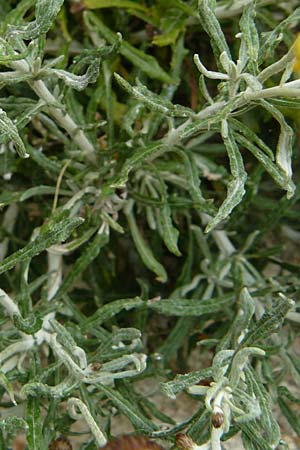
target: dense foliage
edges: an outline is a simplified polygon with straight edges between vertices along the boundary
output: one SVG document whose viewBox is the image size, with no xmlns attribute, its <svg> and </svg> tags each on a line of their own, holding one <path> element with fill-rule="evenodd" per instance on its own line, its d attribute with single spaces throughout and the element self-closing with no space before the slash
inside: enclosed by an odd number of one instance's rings
<svg viewBox="0 0 300 450">
<path fill-rule="evenodd" d="M 25 431 L 28 450 L 45 450 L 60 433 L 74 441 L 81 434 L 81 450 L 92 450 L 105 445 L 111 434 L 111 419 L 119 414 L 127 417 L 136 433 L 146 435 L 166 448 L 197 444 L 197 450 L 220 450 L 223 442 L 240 432 L 245 450 L 287 449 L 278 424 L 278 405 L 295 433 L 300 436 L 297 390 L 300 384 L 299 341 L 299 210 L 300 38 L 296 38 L 300 15 L 299 1 L 247 0 L 151 0 L 137 1 L 115 0 L 0 0 L 0 170 L 1 174 L 0 313 L 0 450 L 7 450 L 19 432 Z M 184 390 L 199 405 L 183 423 L 170 418 L 139 387 L 152 381 L 163 394 L 179 402 L 176 397 Z M 174 437 L 181 431 L 189 435 L 181 443 Z M 77 420 L 85 421 L 85 431 L 75 428 Z"/>
</svg>

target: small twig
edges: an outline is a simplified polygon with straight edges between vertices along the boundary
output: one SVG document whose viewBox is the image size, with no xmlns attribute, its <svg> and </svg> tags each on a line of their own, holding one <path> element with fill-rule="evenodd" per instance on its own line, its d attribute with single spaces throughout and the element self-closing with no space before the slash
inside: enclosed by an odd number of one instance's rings
<svg viewBox="0 0 300 450">
<path fill-rule="evenodd" d="M 58 177 L 56 185 L 55 193 L 52 210 L 52 214 L 54 212 L 57 206 L 59 191 L 63 176 L 67 168 L 71 162 L 71 160 L 67 160 L 63 167 L 62 168 Z"/>
</svg>

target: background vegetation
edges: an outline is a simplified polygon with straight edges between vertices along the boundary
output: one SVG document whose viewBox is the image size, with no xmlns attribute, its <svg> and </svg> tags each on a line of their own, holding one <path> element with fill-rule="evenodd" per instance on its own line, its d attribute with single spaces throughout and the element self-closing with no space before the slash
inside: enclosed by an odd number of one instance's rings
<svg viewBox="0 0 300 450">
<path fill-rule="evenodd" d="M 202 449 L 220 450 L 223 442 L 240 432 L 245 450 L 287 449 L 278 424 L 278 406 L 295 434 L 300 435 L 297 389 L 300 383 L 299 342 L 299 175 L 300 41 L 296 34 L 300 18 L 299 1 L 247 0 L 202 1 L 164 0 L 124 1 L 0 0 L 0 157 L 1 189 L 0 392 L 1 396 L 0 449 L 8 449 L 19 432 L 25 431 L 28 450 L 44 450 L 60 433 L 74 441 L 81 434 L 81 450 L 96 449 L 111 438 L 111 417 L 126 415 L 137 434 L 147 435 L 168 448 L 175 448 L 175 435 L 183 431 Z M 199 405 L 184 422 L 176 422 L 138 388 L 149 381 L 174 401 L 185 390 Z M 73 427 L 78 419 L 85 422 L 84 432 Z"/>
</svg>

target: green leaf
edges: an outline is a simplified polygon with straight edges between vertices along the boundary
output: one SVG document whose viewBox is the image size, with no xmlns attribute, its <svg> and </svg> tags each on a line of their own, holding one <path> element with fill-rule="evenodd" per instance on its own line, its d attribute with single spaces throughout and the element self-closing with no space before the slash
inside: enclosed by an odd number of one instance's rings
<svg viewBox="0 0 300 450">
<path fill-rule="evenodd" d="M 165 244 L 169 251 L 179 257 L 181 254 L 178 248 L 178 243 L 179 231 L 173 226 L 172 217 L 172 213 L 171 208 L 168 202 L 168 197 L 167 188 L 165 184 L 158 174 L 157 175 L 159 179 L 160 183 L 159 189 L 163 203 L 162 207 L 160 207 L 159 212 L 159 217 L 161 225 L 162 238 L 163 238 Z"/>
<path fill-rule="evenodd" d="M 138 228 L 134 215 L 132 211 L 126 213 L 126 215 L 128 222 L 131 234 L 137 250 L 142 260 L 146 267 L 157 275 L 157 280 L 163 283 L 167 282 L 167 273 L 162 265 L 158 262 L 154 256 L 150 247 L 143 238 Z"/>
<path fill-rule="evenodd" d="M 138 10 L 142 11 L 146 13 L 149 13 L 149 11 L 145 6 L 134 1 L 124 0 L 83 0 L 84 5 L 88 9 L 92 9 L 111 8 L 113 7 L 134 10 Z"/>
<path fill-rule="evenodd" d="M 245 8 L 239 23 L 242 34 L 241 40 L 245 43 L 247 53 L 248 61 L 247 65 L 251 74 L 256 74 L 258 69 L 258 63 L 257 65 L 259 50 L 259 37 L 257 28 L 254 20 L 256 15 L 256 7 L 255 3 L 249 3 Z"/>
<path fill-rule="evenodd" d="M 209 0 L 200 0 L 198 5 L 199 9 L 199 13 L 200 21 L 202 26 L 209 36 L 214 46 L 220 54 L 224 52 L 230 57 L 230 51 L 228 46 L 224 35 L 219 22 L 216 16 L 213 8 Z"/>
<path fill-rule="evenodd" d="M 156 59 L 150 55 L 146 54 L 138 49 L 134 47 L 127 42 L 123 40 L 121 41 L 119 52 L 133 64 L 139 68 L 140 70 L 144 72 L 151 78 L 157 79 L 163 82 L 169 83 L 173 83 L 172 79 L 159 65 Z M 90 12 L 85 12 L 84 15 L 85 22 L 89 28 L 91 28 L 98 32 L 111 44 L 115 44 L 119 39 L 117 35 L 112 31 L 94 14 Z"/>
<path fill-rule="evenodd" d="M 2 371 L 0 371 L 0 384 L 7 392 L 10 398 L 11 401 L 15 406 L 16 404 L 14 396 L 14 392 L 12 384 L 10 381 Z"/>
<path fill-rule="evenodd" d="M 78 217 L 72 218 L 64 218 L 61 222 L 51 225 L 51 221 L 47 226 L 46 230 L 41 230 L 41 232 L 34 240 L 30 242 L 24 247 L 5 258 L 0 264 L 0 273 L 2 273 L 13 268 L 16 264 L 31 258 L 37 255 L 54 244 L 66 240 L 69 236 L 84 220 Z"/>
<path fill-rule="evenodd" d="M 217 346 L 218 351 L 226 349 L 235 347 L 242 339 L 246 330 L 247 330 L 250 324 L 255 311 L 255 302 L 251 296 L 247 288 L 243 288 L 241 291 L 239 301 L 239 308 L 237 312 L 236 316 L 231 325 L 228 331 L 220 340 Z"/>
<path fill-rule="evenodd" d="M 144 306 L 144 301 L 139 297 L 135 297 L 133 298 L 116 300 L 99 308 L 94 314 L 85 321 L 81 323 L 81 328 L 85 330 L 92 329 L 97 326 L 101 325 L 104 322 L 110 319 L 116 315 L 123 310 L 128 311 L 132 309 Z"/>
<path fill-rule="evenodd" d="M 30 156 L 40 167 L 54 175 L 59 175 L 61 168 L 60 164 L 58 162 L 54 161 L 46 156 L 41 149 L 36 149 L 33 147 L 29 145 L 27 145 L 27 149 Z"/>
<path fill-rule="evenodd" d="M 58 78 L 63 80 L 66 85 L 75 89 L 79 91 L 84 90 L 88 84 L 96 82 L 99 73 L 100 65 L 100 59 L 95 59 L 92 65 L 89 66 L 86 73 L 83 75 L 77 75 L 67 71 L 59 69 L 52 69 L 44 70 L 43 73 L 47 76 L 51 76 L 49 77 L 55 76 Z"/>
<path fill-rule="evenodd" d="M 36 2 L 36 0 L 22 0 L 17 3 L 17 4 L 15 8 L 11 9 L 11 11 L 5 16 L 3 16 L 3 20 L 1 20 L 0 27 L 0 33 L 1 35 L 5 35 L 7 27 L 10 25 L 16 24 L 20 22 L 20 21 L 28 10 L 32 7 L 33 7 Z"/>
<path fill-rule="evenodd" d="M 24 419 L 20 417 L 14 416 L 9 416 L 0 420 L 0 429 L 4 430 L 8 433 L 11 433 L 9 434 L 15 433 L 20 430 L 27 430 L 28 428 L 27 422 Z"/>
<path fill-rule="evenodd" d="M 28 446 L 28 450 L 44 450 L 42 446 L 42 419 L 40 409 L 40 399 L 29 396 L 27 400 L 26 413 L 26 419 L 28 426 L 27 440 Z"/>
<path fill-rule="evenodd" d="M 154 423 L 141 413 L 137 407 L 134 402 L 130 401 L 122 396 L 117 390 L 100 384 L 96 384 L 99 388 L 113 403 L 130 421 L 136 430 L 137 430 L 141 433 L 145 433 L 149 434 L 157 428 Z"/>
<path fill-rule="evenodd" d="M 293 308 L 294 302 L 281 294 L 281 297 L 274 302 L 274 306 L 268 309 L 254 326 L 250 329 L 242 343 L 243 346 L 249 346 L 262 341 L 267 338 L 279 328 L 282 324 L 288 312 Z"/>
<path fill-rule="evenodd" d="M 73 263 L 72 269 L 64 279 L 62 284 L 59 289 L 54 298 L 57 300 L 64 296 L 71 288 L 73 283 L 78 277 L 89 265 L 98 255 L 101 249 L 106 245 L 109 240 L 109 237 L 107 233 L 100 233 L 98 232 L 94 238 L 89 244 L 86 249 L 82 252 L 81 256 Z"/>
<path fill-rule="evenodd" d="M 17 329 L 25 333 L 30 335 L 38 332 L 41 328 L 43 324 L 43 320 L 42 319 L 39 315 L 38 313 L 34 314 L 33 313 L 28 315 L 25 319 L 23 318 L 18 315 L 14 315 L 13 318 L 14 325 L 15 325 Z"/>
<path fill-rule="evenodd" d="M 162 314 L 169 316 L 180 316 L 184 317 L 193 316 L 200 316 L 206 314 L 213 314 L 218 312 L 229 306 L 232 302 L 233 294 L 227 294 L 222 297 L 219 297 L 207 299 L 162 299 L 158 300 L 156 299 L 148 301 L 148 307 Z"/>
<path fill-rule="evenodd" d="M 3 82 L 3 85 L 10 84 L 14 84 L 18 83 L 32 79 L 32 74 L 24 73 L 20 71 L 9 71 L 7 72 L 0 72 L 0 79 L 1 85 Z"/>
<path fill-rule="evenodd" d="M 184 30 L 187 17 L 185 13 L 181 11 L 176 8 L 168 8 L 168 16 L 163 16 L 160 22 L 160 29 L 162 29 L 162 33 L 155 36 L 152 40 L 153 44 L 161 47 L 169 45 L 174 45 L 176 42 L 181 32 Z"/>
<path fill-rule="evenodd" d="M 281 168 L 274 164 L 270 158 L 255 145 L 253 140 L 250 140 L 243 136 L 235 132 L 236 141 L 249 150 L 256 158 L 260 162 L 264 168 L 279 186 L 283 189 L 289 192 L 294 192 L 295 186 L 291 179 L 288 179 Z"/>
<path fill-rule="evenodd" d="M 52 25 L 55 18 L 59 12 L 63 4 L 64 0 L 37 0 L 35 8 L 35 12 L 36 20 L 25 25 L 20 25 L 8 27 L 11 34 L 14 34 L 21 38 L 29 40 L 35 39 L 41 35 L 47 33 Z"/>
<path fill-rule="evenodd" d="M 291 179 L 292 175 L 292 164 L 293 144 L 293 140 L 294 134 L 293 130 L 287 123 L 285 119 L 283 114 L 273 105 L 265 100 L 260 100 L 261 103 L 264 108 L 267 109 L 278 122 L 281 129 L 278 141 L 276 155 L 276 163 L 284 173 L 286 178 L 286 182 L 287 198 L 291 198 L 294 194 L 295 190 L 295 187 Z"/>
<path fill-rule="evenodd" d="M 258 431 L 256 422 L 253 421 L 241 424 L 238 424 L 242 431 L 242 435 L 243 443 L 246 444 L 246 450 L 271 450 L 275 447 L 269 445 L 269 444 Z"/>
<path fill-rule="evenodd" d="M 159 143 L 155 143 L 144 147 L 137 149 L 125 162 L 119 173 L 110 185 L 110 187 L 116 188 L 120 188 L 125 186 L 128 179 L 129 174 L 131 170 L 139 168 L 147 160 L 151 161 L 155 158 L 159 156 L 169 149 L 169 147 L 165 145 Z"/>
<path fill-rule="evenodd" d="M 202 369 L 198 371 L 192 371 L 186 374 L 180 374 L 175 376 L 174 380 L 162 383 L 161 383 L 160 387 L 163 393 L 165 393 L 169 398 L 175 399 L 177 394 L 188 388 L 188 387 L 199 383 L 200 381 L 211 378 L 213 373 L 212 368 L 205 368 L 207 369 Z"/>
<path fill-rule="evenodd" d="M 138 100 L 144 104 L 150 109 L 157 112 L 167 115 L 178 117 L 192 117 L 196 115 L 191 109 L 184 107 L 180 105 L 173 105 L 173 103 L 166 99 L 150 91 L 147 87 L 143 85 L 137 80 L 137 85 L 133 86 L 118 74 L 116 72 L 114 75 L 118 83 L 131 95 Z"/>
<path fill-rule="evenodd" d="M 282 413 L 287 420 L 291 427 L 297 435 L 298 436 L 300 437 L 300 433 L 299 416 L 293 411 L 285 400 L 280 396 L 278 399 L 278 404 Z"/>
<path fill-rule="evenodd" d="M 196 319 L 193 317 L 180 317 L 176 324 L 170 332 L 162 345 L 158 349 L 157 353 L 163 356 L 163 360 L 168 361 L 173 358 L 184 343 L 186 338 L 190 334 L 192 329 L 195 324 Z"/>
<path fill-rule="evenodd" d="M 227 192 L 227 196 L 220 207 L 215 217 L 207 224 L 205 231 L 207 233 L 214 229 L 219 223 L 227 218 L 235 207 L 240 203 L 245 193 L 245 189 L 244 187 L 247 177 L 247 175 L 244 169 L 243 161 L 238 147 L 235 141 L 233 131 L 228 128 L 228 135 L 223 136 L 225 146 L 228 154 L 231 172 L 232 176 L 232 180 L 228 182 Z"/>
<path fill-rule="evenodd" d="M 290 25 L 290 24 L 294 23 L 298 23 L 300 19 L 300 7 L 295 9 L 288 17 L 283 20 L 269 32 L 260 49 L 259 62 L 260 63 L 266 59 L 271 57 L 273 52 L 276 47 L 281 41 L 283 39 L 284 35 L 283 31 L 286 31 Z"/>
<path fill-rule="evenodd" d="M 280 439 L 280 429 L 278 424 L 273 415 L 271 404 L 271 399 L 268 393 L 263 385 L 260 381 L 254 369 L 249 366 L 247 366 L 244 371 L 248 386 L 250 387 L 251 391 L 250 393 L 259 401 L 259 405 L 261 410 L 261 414 L 259 418 L 263 431 L 264 429 L 265 436 L 268 442 L 276 447 L 279 443 Z"/>
<path fill-rule="evenodd" d="M 171 209 L 168 203 L 165 203 L 160 211 L 160 218 L 162 227 L 163 237 L 164 242 L 167 247 L 169 251 L 177 256 L 181 255 L 180 251 L 178 248 L 178 242 L 179 232 L 173 225 L 172 220 Z"/>
<path fill-rule="evenodd" d="M 0 132 L 3 133 L 3 137 L 5 138 L 5 142 L 6 141 L 12 140 L 15 145 L 17 151 L 20 157 L 25 158 L 29 157 L 28 153 L 27 153 L 23 142 L 18 133 L 18 131 L 15 125 L 5 112 L 5 111 L 0 108 Z"/>
<path fill-rule="evenodd" d="M 23 386 L 21 391 L 22 395 L 33 398 L 37 398 L 37 401 L 39 401 L 40 397 L 47 397 L 55 399 L 61 399 L 65 398 L 72 393 L 73 390 L 77 387 L 79 383 L 72 378 L 72 376 L 68 376 L 60 383 L 59 383 L 54 386 L 50 386 L 46 384 L 39 382 L 34 381 L 27 383 Z"/>
</svg>

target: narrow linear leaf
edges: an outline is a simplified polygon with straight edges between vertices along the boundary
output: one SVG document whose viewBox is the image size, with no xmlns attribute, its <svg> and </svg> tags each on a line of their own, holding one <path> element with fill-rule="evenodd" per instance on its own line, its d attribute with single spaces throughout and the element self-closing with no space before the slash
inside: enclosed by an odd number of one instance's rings
<svg viewBox="0 0 300 450">
<path fill-rule="evenodd" d="M 248 65 L 250 72 L 255 74 L 257 71 L 257 63 L 259 51 L 259 37 L 256 25 L 254 20 L 256 14 L 255 3 L 251 3 L 247 5 L 243 12 L 242 16 L 239 23 L 242 34 L 242 39 L 245 43 L 247 51 L 247 55 L 249 60 Z"/>
<path fill-rule="evenodd" d="M 280 439 L 280 429 L 278 424 L 273 415 L 271 407 L 271 400 L 269 395 L 262 383 L 260 382 L 256 373 L 248 364 L 244 371 L 246 377 L 247 383 L 251 388 L 251 394 L 259 401 L 259 405 L 261 410 L 261 414 L 259 418 L 260 421 L 268 442 L 272 444 L 276 447 L 279 443 Z"/>
<path fill-rule="evenodd" d="M 287 420 L 291 427 L 298 436 L 300 437 L 300 431 L 299 418 L 297 414 L 293 411 L 285 400 L 280 396 L 278 399 L 278 404 L 282 413 Z"/>
<path fill-rule="evenodd" d="M 238 131 L 239 132 L 248 140 L 252 143 L 259 147 L 268 157 L 271 161 L 274 161 L 274 156 L 273 152 L 269 146 L 254 132 L 244 123 L 234 118 L 229 118 L 229 122 L 234 131 Z"/>
<path fill-rule="evenodd" d="M 76 218 L 67 218 L 58 223 L 53 224 L 52 228 L 49 224 L 47 231 L 40 233 L 34 241 L 29 242 L 26 246 L 10 255 L 6 258 L 0 263 L 0 273 L 2 273 L 13 268 L 16 264 L 26 260 L 27 259 L 34 257 L 54 244 L 66 240 L 71 233 L 80 225 L 83 223 L 84 219 L 78 217 Z"/>
<path fill-rule="evenodd" d="M 24 73 L 20 71 L 9 71 L 7 72 L 0 72 L 0 82 L 4 84 L 2 85 L 9 84 L 14 84 L 28 80 L 30 80 L 33 76 L 32 74 Z"/>
<path fill-rule="evenodd" d="M 23 201 L 27 200 L 32 197 L 36 196 L 47 195 L 51 195 L 55 194 L 55 190 L 56 190 L 54 186 L 50 186 L 40 185 L 39 186 L 35 186 L 31 188 L 30 188 L 23 192 L 19 194 L 20 196 L 19 201 Z M 63 195 L 71 196 L 73 192 L 62 189 L 60 189 L 60 194 Z"/>
<path fill-rule="evenodd" d="M 16 405 L 15 399 L 14 396 L 14 392 L 12 384 L 5 374 L 0 371 L 0 384 L 7 392 L 9 396 L 12 403 Z"/>
<path fill-rule="evenodd" d="M 162 227 L 163 237 L 164 242 L 169 251 L 179 257 L 182 254 L 178 248 L 178 243 L 179 231 L 173 226 L 171 214 L 171 208 L 167 202 L 160 210 L 160 218 Z"/>
<path fill-rule="evenodd" d="M 0 420 L 0 430 L 4 430 L 8 433 L 15 433 L 20 430 L 27 430 L 28 428 L 27 422 L 22 418 L 21 417 L 13 416 L 9 416 Z"/>
<path fill-rule="evenodd" d="M 115 389 L 99 384 L 97 384 L 99 390 L 103 392 L 114 404 L 131 422 L 135 429 L 142 433 L 150 433 L 157 429 L 154 423 L 141 413 L 134 403 L 130 401 L 125 398 Z"/>
<path fill-rule="evenodd" d="M 72 267 L 72 269 L 65 278 L 61 286 L 55 296 L 55 300 L 59 299 L 67 293 L 72 286 L 74 282 L 78 277 L 99 254 L 102 248 L 108 243 L 109 237 L 107 233 L 97 233 L 95 237 L 89 244 L 78 259 L 75 262 Z"/>
<path fill-rule="evenodd" d="M 212 377 L 213 373 L 212 368 L 207 368 L 197 371 L 193 371 L 186 374 L 175 375 L 177 376 L 172 381 L 161 383 L 160 386 L 161 391 L 171 398 L 175 399 L 177 393 L 181 392 L 190 386 L 197 384 L 201 381 Z"/>
<path fill-rule="evenodd" d="M 280 22 L 272 31 L 268 33 L 268 35 L 260 49 L 259 59 L 259 63 L 260 63 L 271 56 L 274 50 L 279 43 L 282 39 L 284 35 L 283 31 L 288 28 L 291 23 L 298 23 L 300 19 L 300 7 L 298 7 L 285 19 Z"/>
<path fill-rule="evenodd" d="M 236 133 L 235 135 L 236 139 L 239 143 L 250 151 L 262 165 L 266 171 L 281 188 L 289 192 L 294 192 L 295 186 L 291 179 L 287 178 L 285 174 L 282 169 L 272 162 L 265 153 L 260 150 L 253 142 L 240 134 Z"/>
<path fill-rule="evenodd" d="M 84 322 L 80 325 L 83 330 L 91 329 L 102 324 L 104 322 L 110 319 L 116 315 L 123 310 L 127 311 L 136 308 L 141 307 L 145 305 L 144 301 L 139 297 L 133 297 L 135 298 L 124 299 L 120 299 L 105 305 L 99 308 L 96 313 L 95 313 Z"/>
<path fill-rule="evenodd" d="M 165 244 L 169 251 L 179 257 L 181 254 L 178 248 L 178 243 L 179 231 L 174 227 L 172 219 L 172 213 L 170 205 L 168 202 L 168 195 L 167 186 L 161 178 L 158 172 L 157 175 L 160 182 L 159 190 L 163 204 L 158 211 L 158 215 L 161 226 L 161 234 Z"/>
<path fill-rule="evenodd" d="M 5 111 L 0 108 L 0 131 L 4 136 L 6 140 L 10 140 L 14 142 L 17 151 L 20 157 L 25 158 L 29 156 L 27 152 L 26 151 L 24 144 L 18 133 L 17 127 L 15 125 L 5 112 Z"/>
<path fill-rule="evenodd" d="M 186 21 L 187 17 L 186 13 L 175 8 L 170 7 L 168 10 L 168 16 L 164 17 L 160 22 L 160 28 L 162 29 L 162 33 L 155 36 L 152 40 L 153 44 L 161 47 L 169 45 L 174 45 L 180 34 L 185 28 Z"/>
<path fill-rule="evenodd" d="M 220 54 L 224 52 L 230 57 L 230 51 L 228 46 L 224 35 L 219 22 L 211 5 L 208 0 L 200 0 L 199 3 L 199 11 L 198 9 L 201 24 L 207 33 L 210 37 L 215 46 L 218 50 Z"/>
<path fill-rule="evenodd" d="M 39 331 L 42 327 L 43 321 L 39 314 L 37 313 L 35 314 L 31 313 L 25 319 L 20 316 L 16 314 L 13 317 L 13 322 L 17 329 L 25 333 L 30 335 L 35 333 Z"/>
<path fill-rule="evenodd" d="M 128 179 L 128 176 L 131 170 L 140 167 L 142 163 L 149 159 L 150 161 L 164 153 L 164 152 L 169 150 L 168 146 L 163 144 L 152 144 L 145 147 L 140 148 L 134 152 L 132 156 L 127 159 L 121 169 L 119 174 L 110 186 L 116 188 L 124 187 Z"/>
<path fill-rule="evenodd" d="M 249 346 L 259 342 L 267 338 L 280 327 L 283 322 L 285 317 L 289 311 L 293 308 L 294 302 L 291 300 L 281 295 L 281 298 L 277 300 L 272 309 L 265 312 L 261 318 L 248 333 L 243 341 L 243 346 Z"/>
<path fill-rule="evenodd" d="M 283 114 L 272 104 L 265 100 L 261 100 L 260 102 L 265 109 L 267 109 L 278 122 L 281 129 L 278 141 L 276 155 L 276 161 L 277 165 L 281 168 L 285 175 L 287 180 L 287 198 L 291 198 L 294 194 L 295 190 L 295 187 L 291 179 L 292 175 L 292 164 L 293 142 L 293 138 L 294 134 L 293 130 L 287 123 L 285 119 Z"/>
<path fill-rule="evenodd" d="M 6 30 L 8 25 L 18 24 L 25 14 L 30 8 L 34 6 L 36 0 L 22 0 L 17 3 L 17 4 L 15 8 L 10 11 L 7 15 L 2 18 L 0 25 L 0 31 L 1 35 L 5 35 Z"/>
<path fill-rule="evenodd" d="M 222 120 L 226 118 L 227 114 L 227 110 L 230 110 L 229 104 L 222 100 L 211 105 L 206 108 L 205 111 L 206 113 L 203 119 L 199 120 L 199 119 L 187 124 L 182 131 L 181 130 L 179 135 L 180 139 L 184 139 L 189 138 L 197 134 L 203 130 L 211 129 L 216 123 L 216 128 L 219 129 L 219 125 Z"/>
<path fill-rule="evenodd" d="M 278 395 L 281 397 L 285 397 L 290 401 L 296 404 L 300 404 L 300 398 L 296 397 L 290 392 L 286 386 L 279 386 L 278 389 Z"/>
<path fill-rule="evenodd" d="M 127 218 L 131 234 L 137 250 L 142 260 L 146 267 L 157 275 L 157 280 L 163 283 L 167 281 L 168 276 L 163 266 L 158 262 L 154 256 L 150 247 L 143 238 L 138 228 L 132 211 L 127 214 Z"/>
<path fill-rule="evenodd" d="M 172 78 L 161 68 L 155 58 L 137 49 L 124 40 L 123 39 L 120 45 L 119 52 L 126 58 L 130 61 L 142 71 L 146 73 L 150 78 L 158 79 L 163 82 L 170 83 L 172 84 L 173 82 Z M 118 35 L 109 29 L 94 13 L 88 11 L 84 13 L 84 18 L 86 23 L 88 27 L 92 28 L 99 32 L 110 44 L 115 44 L 119 40 Z"/>
<path fill-rule="evenodd" d="M 26 415 L 26 420 L 28 425 L 27 440 L 28 446 L 28 450 L 44 450 L 42 447 L 42 419 L 40 409 L 40 400 L 37 398 L 29 396 L 27 400 Z"/>
<path fill-rule="evenodd" d="M 112 7 L 128 9 L 133 10 L 138 10 L 142 11 L 146 13 L 149 13 L 149 11 L 145 6 L 134 1 L 126 0 L 84 0 L 83 2 L 86 8 L 91 9 L 111 8 Z"/>
<path fill-rule="evenodd" d="M 256 422 L 252 421 L 251 422 L 243 423 L 239 424 L 240 429 L 241 427 L 242 433 L 243 443 L 247 444 L 246 450 L 272 450 L 274 446 L 270 446 L 266 440 L 262 437 L 262 435 L 257 432 L 257 427 Z"/>
<path fill-rule="evenodd" d="M 9 31 L 14 34 L 18 35 L 18 37 L 25 39 L 35 39 L 41 35 L 48 32 L 52 24 L 54 19 L 59 12 L 65 0 L 37 0 L 36 4 L 35 11 L 36 20 L 25 25 L 21 25 L 13 26 L 9 27 Z"/>
<path fill-rule="evenodd" d="M 173 105 L 173 103 L 159 95 L 152 92 L 145 86 L 139 82 L 136 86 L 133 86 L 118 74 L 116 72 L 114 75 L 117 81 L 128 93 L 141 102 L 147 106 L 152 111 L 161 113 L 167 115 L 178 117 L 192 117 L 196 115 L 191 109 L 184 107 L 180 105 Z"/>
<path fill-rule="evenodd" d="M 67 71 L 59 69 L 50 69 L 43 72 L 47 76 L 55 76 L 58 78 L 63 80 L 66 85 L 80 91 L 86 88 L 88 84 L 96 82 L 99 73 L 100 65 L 100 59 L 95 59 L 92 65 L 89 66 L 86 73 L 83 75 L 77 75 Z"/>
<path fill-rule="evenodd" d="M 45 170 L 49 172 L 57 177 L 61 171 L 61 167 L 59 163 L 54 161 L 49 158 L 43 153 L 42 149 L 36 149 L 33 147 L 28 145 L 27 148 L 31 158 L 37 164 Z"/>
<path fill-rule="evenodd" d="M 38 402 L 40 397 L 47 397 L 55 399 L 65 398 L 76 388 L 79 383 L 70 376 L 68 376 L 60 383 L 54 386 L 50 386 L 46 384 L 39 382 L 30 382 L 26 384 L 22 387 L 21 394 L 28 397 L 37 398 Z"/>
<path fill-rule="evenodd" d="M 218 224 L 229 216 L 232 211 L 241 201 L 245 193 L 245 189 L 244 187 L 247 177 L 247 175 L 244 169 L 243 160 L 233 134 L 232 130 L 228 129 L 228 135 L 223 137 L 229 159 L 231 172 L 233 179 L 228 183 L 227 192 L 227 196 L 226 198 L 220 207 L 216 215 L 208 224 L 205 231 L 207 233 L 214 229 Z"/>
<path fill-rule="evenodd" d="M 184 317 L 191 316 L 200 316 L 206 314 L 213 314 L 220 311 L 225 308 L 231 304 L 233 298 L 233 294 L 227 294 L 222 297 L 211 298 L 202 300 L 203 299 L 171 299 L 149 300 L 148 303 L 148 307 L 162 314 L 169 316 L 180 316 Z"/>
<path fill-rule="evenodd" d="M 196 318 L 192 317 L 180 317 L 177 321 L 176 325 L 173 328 L 167 337 L 162 345 L 158 349 L 157 353 L 163 356 L 165 362 L 170 360 L 177 352 L 182 346 L 186 338 L 189 334 L 195 323 Z"/>
</svg>

